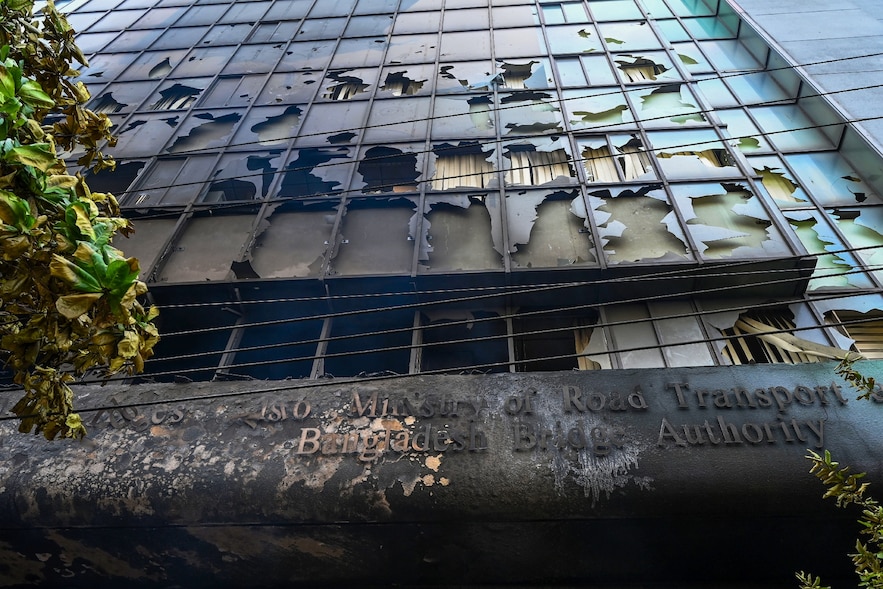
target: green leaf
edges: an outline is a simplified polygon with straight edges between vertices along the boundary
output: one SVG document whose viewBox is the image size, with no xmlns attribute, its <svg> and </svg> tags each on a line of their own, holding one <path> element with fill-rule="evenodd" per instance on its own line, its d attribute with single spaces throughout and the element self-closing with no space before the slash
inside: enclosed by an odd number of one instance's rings
<svg viewBox="0 0 883 589">
<path fill-rule="evenodd" d="M 30 13 L 33 7 L 34 0 L 5 0 L 5 4 L 12 10 L 25 12 Z"/>
<path fill-rule="evenodd" d="M 103 292 L 103 288 L 98 278 L 87 270 L 57 254 L 53 254 L 50 264 L 50 271 L 51 275 L 68 283 L 76 290 L 81 292 L 98 293 Z"/>
<path fill-rule="evenodd" d="M 47 172 L 56 165 L 58 161 L 56 156 L 49 143 L 38 143 L 30 145 L 20 145 L 9 150 L 4 156 L 5 160 L 36 168 L 43 172 Z"/>
<path fill-rule="evenodd" d="M 32 216 L 30 207 L 26 201 L 7 191 L 0 190 L 0 219 L 5 224 L 14 228 L 20 232 L 28 232 L 37 220 Z"/>
<path fill-rule="evenodd" d="M 4 65 L 0 64 L 0 95 L 4 100 L 4 101 L 15 97 L 15 83 L 13 75 L 10 72 Z"/>
<path fill-rule="evenodd" d="M 49 109 L 53 107 L 55 103 L 44 91 L 38 82 L 31 80 L 24 82 L 19 90 L 18 94 L 24 103 L 36 108 Z"/>
</svg>

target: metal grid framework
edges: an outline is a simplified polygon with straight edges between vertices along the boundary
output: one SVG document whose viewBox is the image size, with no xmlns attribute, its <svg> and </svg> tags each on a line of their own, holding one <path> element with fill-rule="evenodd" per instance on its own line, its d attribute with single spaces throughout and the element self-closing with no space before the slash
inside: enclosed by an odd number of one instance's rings
<svg viewBox="0 0 883 589">
<path fill-rule="evenodd" d="M 372 315 L 308 319 L 337 313 L 340 306 L 321 299 L 338 279 L 364 279 L 352 288 L 374 291 L 382 281 L 405 294 L 417 284 L 525 284 L 681 268 L 720 267 L 721 263 L 786 260 L 808 253 L 819 257 L 802 307 L 818 326 L 826 309 L 813 303 L 818 294 L 876 292 L 882 284 L 875 257 L 883 215 L 876 179 L 883 178 L 881 159 L 837 113 L 722 0 L 594 0 L 587 2 L 504 0 L 286 0 L 266 1 L 84 0 L 67 5 L 90 65 L 80 75 L 93 94 L 92 108 L 109 114 L 118 128 L 118 172 L 92 177 L 93 188 L 115 192 L 140 231 L 122 248 L 141 259 L 145 278 L 173 302 L 190 285 L 216 284 L 234 304 L 248 282 L 283 282 L 287 291 L 321 297 L 297 311 L 298 328 L 253 327 L 178 338 L 169 350 L 217 350 L 218 355 L 168 362 L 165 367 L 220 369 L 275 360 L 288 362 L 229 370 L 257 377 L 464 369 L 490 363 L 492 371 L 730 363 L 714 340 L 722 332 L 705 319 L 675 325 L 650 302 L 571 310 L 579 296 L 553 312 L 548 302 L 503 298 L 491 305 L 441 305 L 439 310 L 378 311 Z M 228 318 L 171 312 L 176 325 L 194 330 L 285 317 L 292 309 L 251 305 Z M 581 358 L 527 362 L 544 346 Z M 701 296 L 668 304 L 702 312 Z M 235 351 L 265 343 L 289 344 L 272 350 Z M 386 336 L 360 336 L 384 328 L 401 330 Z M 550 311 L 539 324 L 529 309 Z"/>
</svg>

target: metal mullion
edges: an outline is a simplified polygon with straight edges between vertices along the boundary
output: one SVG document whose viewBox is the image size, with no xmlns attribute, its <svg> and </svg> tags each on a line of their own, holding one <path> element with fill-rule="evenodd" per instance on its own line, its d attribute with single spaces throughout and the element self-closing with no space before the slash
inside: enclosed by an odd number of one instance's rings
<svg viewBox="0 0 883 589">
<path fill-rule="evenodd" d="M 320 340 L 316 346 L 315 350 L 315 354 L 310 379 L 316 379 L 325 374 L 325 355 L 327 352 L 328 342 L 332 327 L 333 319 L 329 317 L 323 320 L 323 326 L 320 335 Z"/>
</svg>

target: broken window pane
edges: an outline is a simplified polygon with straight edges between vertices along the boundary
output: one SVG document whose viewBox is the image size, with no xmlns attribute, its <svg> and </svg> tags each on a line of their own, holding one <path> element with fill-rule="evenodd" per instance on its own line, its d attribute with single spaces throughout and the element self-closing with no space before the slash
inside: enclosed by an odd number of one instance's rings
<svg viewBox="0 0 883 589">
<path fill-rule="evenodd" d="M 485 94 L 466 96 L 441 96 L 436 98 L 434 106 L 434 116 L 432 122 L 432 139 L 491 138 L 495 135 L 494 117 L 491 98 Z"/>
<path fill-rule="evenodd" d="M 93 94 L 94 98 L 89 104 L 89 109 L 96 113 L 109 114 L 118 113 L 122 114 L 129 113 L 137 109 L 146 96 L 150 94 L 156 86 L 156 82 L 127 82 L 119 84 L 110 84 L 100 93 Z"/>
<path fill-rule="evenodd" d="M 700 124 L 706 121 L 698 102 L 691 94 L 686 84 L 671 83 L 651 88 L 630 91 L 629 94 L 638 111 L 638 118 L 648 127 L 670 126 L 672 122 L 680 125 L 695 124 Z"/>
<path fill-rule="evenodd" d="M 758 199 L 741 184 L 733 183 L 715 184 L 683 184 L 671 185 L 675 201 L 686 223 L 686 227 L 702 256 L 708 258 L 775 256 L 790 253 L 783 239 L 769 218 Z"/>
<path fill-rule="evenodd" d="M 574 191 L 527 191 L 518 193 L 509 193 L 506 200 L 510 242 L 517 244 L 517 250 L 510 253 L 513 265 L 520 268 L 552 268 L 579 265 L 592 265 L 596 262 L 590 233 L 584 226 L 583 219 L 572 212 L 572 203 L 578 193 Z"/>
<path fill-rule="evenodd" d="M 510 143 L 504 149 L 503 156 L 507 161 L 505 179 L 507 185 L 530 186 L 539 186 L 552 183 L 570 185 L 575 174 L 570 164 L 570 158 L 561 141 L 557 140 L 550 142 L 545 141 Z"/>
<path fill-rule="evenodd" d="M 500 95 L 500 122 L 504 134 L 527 135 L 558 133 L 563 133 L 563 124 L 558 103 L 551 93 L 523 91 Z"/>
<path fill-rule="evenodd" d="M 400 66 L 388 67 L 384 69 L 381 78 L 383 83 L 377 90 L 381 95 L 402 96 L 424 95 L 431 93 L 431 86 L 428 82 L 433 75 L 434 67 L 429 65 L 413 65 L 406 68 Z"/>
<path fill-rule="evenodd" d="M 794 171 L 801 186 L 814 196 L 819 203 L 825 206 L 847 205 L 861 203 L 876 203 L 880 200 L 871 187 L 860 178 L 849 164 L 836 152 L 822 152 L 818 153 L 789 154 L 784 157 Z M 778 134 L 773 141 L 778 141 Z"/>
<path fill-rule="evenodd" d="M 201 112 L 191 116 L 176 129 L 177 138 L 167 151 L 171 153 L 198 150 L 214 147 L 220 147 L 226 145 L 242 115 L 237 112 L 229 112 L 216 116 L 207 112 Z"/>
<path fill-rule="evenodd" d="M 150 274 L 153 266 L 158 260 L 165 248 L 166 242 L 171 236 L 178 220 L 177 217 L 169 219 L 137 219 L 132 222 L 135 230 L 127 239 L 121 235 L 114 238 L 113 246 L 122 250 L 129 256 L 137 258 L 140 264 L 140 274 L 139 279 L 146 280 Z"/>
<path fill-rule="evenodd" d="M 291 212 L 276 212 L 267 219 L 267 225 L 256 239 L 251 262 L 256 273 L 263 278 L 284 278 L 320 276 L 322 272 L 326 250 L 330 242 L 337 212 L 337 205 L 329 202 L 306 205 Z"/>
<path fill-rule="evenodd" d="M 820 362 L 826 358 L 794 350 L 801 347 L 800 342 L 790 331 L 794 329 L 793 312 L 783 309 L 761 309 L 740 314 L 732 328 L 720 330 L 728 339 L 722 354 L 734 365 L 762 363 L 783 363 L 790 364 L 808 362 Z"/>
<path fill-rule="evenodd" d="M 208 190 L 202 198 L 202 202 L 221 202 L 258 200 L 267 197 L 271 185 L 275 179 L 279 163 L 279 153 L 252 153 L 246 154 L 225 154 L 221 159 L 212 175 Z"/>
<path fill-rule="evenodd" d="M 212 87 L 202 95 L 198 105 L 204 107 L 220 107 L 231 106 L 246 107 L 254 101 L 266 78 L 260 74 L 255 76 L 242 76 L 220 77 Z M 188 85 L 192 84 L 192 80 L 188 80 Z"/>
<path fill-rule="evenodd" d="M 207 180 L 214 161 L 214 156 L 195 156 L 188 158 L 158 158 L 151 167 L 141 174 L 137 183 L 123 202 L 125 207 L 145 207 L 166 204 L 182 205 L 191 202 L 202 191 L 203 181 Z"/>
<path fill-rule="evenodd" d="M 612 155 L 606 139 L 602 138 L 591 140 L 580 140 L 581 155 L 586 172 L 587 182 L 591 183 L 604 182 L 618 182 L 622 180 L 634 180 L 642 177 L 648 179 L 655 179 L 651 156 L 644 148 L 639 138 L 635 135 L 622 135 L 610 137 L 614 147 Z"/>
<path fill-rule="evenodd" d="M 481 61 L 477 62 L 463 62 L 439 65 L 437 84 L 439 93 L 461 92 L 467 89 L 472 90 L 480 90 L 489 89 L 498 82 L 498 75 L 495 67 L 488 62 Z"/>
<path fill-rule="evenodd" d="M 339 103 L 323 104 L 313 104 L 310 108 L 298 134 L 297 146 L 310 146 L 327 144 L 326 138 L 345 132 L 350 132 L 361 129 L 364 125 L 368 105 L 368 101 L 348 101 Z"/>
<path fill-rule="evenodd" d="M 405 141 L 425 137 L 428 132 L 428 123 L 430 103 L 430 98 L 404 97 L 375 100 L 370 111 L 367 126 L 364 133 L 365 141 L 372 142 L 386 142 Z"/>
<path fill-rule="evenodd" d="M 413 192 L 418 190 L 418 179 L 421 174 L 423 155 L 417 146 L 406 146 L 400 146 L 414 151 L 409 152 L 395 147 L 383 146 L 377 146 L 366 149 L 359 160 L 358 171 L 361 182 L 357 179 L 353 188 L 357 188 L 361 185 L 364 193 Z"/>
<path fill-rule="evenodd" d="M 336 148 L 308 148 L 293 150 L 289 156 L 290 160 L 285 167 L 285 171 L 277 198 L 301 198 L 313 196 L 331 196 L 342 191 L 343 187 L 349 182 L 349 178 L 352 171 L 352 165 L 348 163 L 350 157 L 349 148 L 340 147 Z"/>
<path fill-rule="evenodd" d="M 847 288 L 852 287 L 867 288 L 872 287 L 872 281 L 862 273 L 851 272 L 859 267 L 856 258 L 843 250 L 847 249 L 827 221 L 827 216 L 823 212 L 802 210 L 800 211 L 785 211 L 784 215 L 790 223 L 792 228 L 808 252 L 817 256 L 816 266 L 808 288 L 814 290 L 829 288 Z"/>
<path fill-rule="evenodd" d="M 599 240 L 609 263 L 633 262 L 656 260 L 682 260 L 688 258 L 686 240 L 679 226 L 672 208 L 660 185 L 648 185 L 638 188 L 619 188 L 589 192 L 589 201 L 599 233 Z"/>
<path fill-rule="evenodd" d="M 749 163 L 760 177 L 764 187 L 780 208 L 785 208 L 806 205 L 809 201 L 808 197 L 778 157 L 772 156 L 756 156 L 749 159 Z"/>
<path fill-rule="evenodd" d="M 883 210 L 879 207 L 866 207 L 859 209 L 836 209 L 831 214 L 832 218 L 836 220 L 836 225 L 846 238 L 851 246 L 857 249 L 856 253 L 874 273 L 878 280 L 883 280 L 883 250 L 880 246 L 883 233 Z"/>
<path fill-rule="evenodd" d="M 114 155 L 120 159 L 134 157 L 150 157 L 160 152 L 168 140 L 176 131 L 180 117 L 167 114 L 142 114 L 129 119 L 126 125 L 122 126 L 114 125 L 117 130 L 117 144 L 114 150 Z"/>
<path fill-rule="evenodd" d="M 838 324 L 837 330 L 853 340 L 852 350 L 859 352 L 865 359 L 883 359 L 883 314 L 878 308 L 864 312 L 845 310 L 831 311 L 825 314 L 827 322 Z"/>
<path fill-rule="evenodd" d="M 322 98 L 329 100 L 338 101 L 348 100 L 359 97 L 360 94 L 365 94 L 374 82 L 376 74 L 374 70 L 359 69 L 361 70 L 344 70 L 328 71 L 322 85 Z"/>
<path fill-rule="evenodd" d="M 434 309 L 420 313 L 420 324 L 425 328 L 421 331 L 423 344 L 420 367 L 421 372 L 451 370 L 455 372 L 468 371 L 474 368 L 484 372 L 507 372 L 508 351 L 506 322 L 502 319 L 494 319 L 500 316 L 499 312 L 487 310 L 470 311 L 457 309 Z M 468 341 L 479 338 L 485 338 L 478 341 Z"/>
<path fill-rule="evenodd" d="M 617 70 L 623 82 L 628 83 L 646 83 L 652 81 L 663 81 L 675 79 L 680 79 L 680 75 L 663 52 L 649 52 L 640 54 L 618 54 L 614 56 L 614 61 L 617 65 Z"/>
<path fill-rule="evenodd" d="M 347 209 L 343 218 L 340 236 L 332 263 L 333 271 L 340 275 L 387 274 L 410 273 L 414 254 L 414 242 L 410 233 L 410 223 L 416 209 L 415 204 L 404 199 L 356 199 L 348 202 Z"/>
<path fill-rule="evenodd" d="M 564 25 L 547 27 L 547 32 L 550 50 L 554 54 L 579 54 L 597 51 L 602 51 L 601 42 L 591 25 Z"/>
<path fill-rule="evenodd" d="M 210 81 L 210 79 L 188 79 L 186 84 L 176 82 L 172 83 L 167 82 L 161 85 L 157 92 L 149 98 L 147 107 L 151 110 L 185 110 L 190 108 L 194 104 L 205 87 Z"/>
<path fill-rule="evenodd" d="M 742 173 L 737 166 L 734 155 L 729 152 L 712 129 L 697 129 L 680 131 L 654 132 L 647 133 L 656 156 L 656 163 L 668 178 L 674 180 L 686 180 L 707 177 L 741 177 Z"/>
<path fill-rule="evenodd" d="M 296 105 L 289 106 L 257 107 L 251 110 L 234 137 L 233 144 L 237 145 L 258 144 L 265 146 L 275 145 L 283 146 L 293 139 L 301 119 L 302 111 L 301 107 Z"/>
<path fill-rule="evenodd" d="M 208 217 L 195 217 L 189 221 L 182 235 L 175 244 L 159 275 L 159 282 L 199 282 L 229 279 L 231 272 L 231 264 L 238 259 L 241 249 L 251 235 L 254 217 L 250 215 L 215 215 Z"/>
<path fill-rule="evenodd" d="M 646 21 L 639 22 L 621 23 L 605 23 L 599 25 L 600 33 L 604 39 L 606 45 L 610 51 L 626 51 L 643 50 L 662 49 L 661 44 Z"/>
<path fill-rule="evenodd" d="M 90 189 L 94 193 L 111 193 L 120 201 L 124 200 L 129 186 L 135 181 L 145 166 L 145 161 L 132 160 L 122 163 L 117 163 L 116 167 L 112 170 L 103 170 L 97 173 L 91 171 L 84 175 Z"/>
<path fill-rule="evenodd" d="M 714 112 L 725 126 L 725 137 L 733 137 L 732 141 L 727 142 L 744 153 L 759 153 L 772 151 L 771 147 L 756 125 L 750 119 L 743 109 L 718 109 Z"/>
<path fill-rule="evenodd" d="M 164 51 L 146 52 L 131 62 L 131 64 L 123 73 L 119 75 L 118 79 L 123 80 L 136 80 L 159 79 L 163 78 L 170 73 L 175 66 L 179 64 L 187 52 L 179 49 L 179 51 Z"/>
<path fill-rule="evenodd" d="M 614 126 L 614 130 L 622 130 L 622 123 L 633 121 L 632 117 L 624 95 L 619 91 L 609 88 L 594 89 L 589 92 L 585 90 L 575 90 L 565 91 L 562 103 L 564 104 L 570 122 L 574 129 L 599 130 L 607 126 Z"/>
<path fill-rule="evenodd" d="M 463 187 L 484 188 L 495 177 L 494 168 L 494 148 L 484 152 L 480 143 L 462 141 L 455 145 L 447 143 L 435 144 L 433 148 L 435 173 L 432 177 L 431 189 L 436 190 L 445 190 Z"/>
<path fill-rule="evenodd" d="M 501 71 L 501 76 L 498 87 L 510 89 L 542 89 L 554 86 L 551 72 L 548 68 L 546 60 L 532 60 L 528 61 L 518 60 L 501 61 L 498 66 Z"/>
<path fill-rule="evenodd" d="M 503 269 L 503 262 L 501 254 L 495 250 L 491 227 L 499 226 L 499 220 L 491 220 L 491 215 L 499 212 L 498 208 L 490 212 L 485 205 L 486 199 L 484 195 L 464 195 L 444 198 L 426 197 L 428 210 L 423 221 L 423 233 L 426 237 L 426 243 L 421 245 L 421 271 L 437 272 Z"/>
</svg>

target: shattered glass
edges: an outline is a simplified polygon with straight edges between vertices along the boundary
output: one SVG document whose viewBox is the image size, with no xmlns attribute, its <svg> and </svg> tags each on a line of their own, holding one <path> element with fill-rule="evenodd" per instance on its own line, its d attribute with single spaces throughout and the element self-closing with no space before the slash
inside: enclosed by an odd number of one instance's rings
<svg viewBox="0 0 883 589">
<path fill-rule="evenodd" d="M 210 183 L 207 191 L 201 202 L 218 202 L 249 201 L 266 198 L 275 179 L 281 153 L 277 152 L 259 153 L 252 152 L 247 154 L 228 153 L 222 156 L 210 178 Z"/>
<path fill-rule="evenodd" d="M 657 183 L 638 187 L 620 187 L 589 192 L 588 203 L 598 229 L 599 243 L 610 264 L 654 260 L 681 260 L 688 259 L 686 239 L 676 220 L 673 210 L 664 192 Z M 574 213 L 588 220 L 588 214 L 580 200 L 574 200 Z"/>
<path fill-rule="evenodd" d="M 322 203 L 318 206 L 306 206 L 295 212 L 276 212 L 268 217 L 266 226 L 256 239 L 252 255 L 251 264 L 256 273 L 263 278 L 283 278 L 320 276 L 337 214 L 337 206 L 330 203 Z"/>
<path fill-rule="evenodd" d="M 583 90 L 572 90 L 564 92 L 563 101 L 571 126 L 575 129 L 586 130 L 600 130 L 606 127 L 611 127 L 615 130 L 622 130 L 622 123 L 633 121 L 626 99 L 622 92 L 609 88 L 600 88 L 589 91 Z"/>
<path fill-rule="evenodd" d="M 817 256 L 815 270 L 809 284 L 809 290 L 816 290 L 828 288 L 847 288 L 851 287 L 868 288 L 873 286 L 868 277 L 861 273 L 851 272 L 859 267 L 856 258 L 845 251 L 846 247 L 827 221 L 828 216 L 818 211 L 794 210 L 783 212 L 796 235 L 809 253 Z M 880 243 L 878 234 L 876 243 Z"/>
<path fill-rule="evenodd" d="M 560 185 L 568 186 L 575 183 L 575 173 L 570 162 L 569 147 L 561 139 L 551 140 L 545 138 L 532 141 L 523 140 L 504 143 L 503 155 L 505 164 L 505 180 L 507 185 L 525 186 Z"/>
<path fill-rule="evenodd" d="M 757 156 L 749 158 L 749 163 L 753 168 L 756 174 L 760 176 L 763 186 L 780 208 L 789 208 L 809 205 L 809 198 L 779 158 L 775 156 Z"/>
<path fill-rule="evenodd" d="M 332 263 L 333 272 L 340 275 L 384 274 L 389 273 L 401 274 L 410 272 L 414 253 L 414 241 L 410 233 L 410 221 L 414 215 L 416 206 L 409 200 L 394 198 L 392 199 L 373 199 L 369 202 L 359 199 L 349 201 L 343 218 L 341 230 Z"/>
<path fill-rule="evenodd" d="M 598 26 L 607 48 L 611 51 L 661 50 L 662 46 L 652 29 L 646 21 L 641 22 L 619 23 L 603 23 Z"/>
<path fill-rule="evenodd" d="M 563 123 L 557 101 L 551 93 L 521 91 L 501 95 L 499 115 L 503 134 L 526 135 L 557 133 L 563 133 Z"/>
<path fill-rule="evenodd" d="M 496 250 L 491 228 L 499 226 L 499 220 L 492 220 L 491 215 L 500 211 L 491 212 L 485 205 L 486 198 L 483 194 L 451 197 L 427 197 L 422 228 L 423 242 L 421 246 L 421 272 L 436 272 L 503 269 L 503 261 L 501 253 Z"/>
<path fill-rule="evenodd" d="M 477 142 L 462 141 L 455 145 L 444 143 L 433 145 L 434 163 L 434 173 L 431 178 L 431 190 L 446 190 L 458 188 L 485 188 L 496 176 L 494 171 L 496 158 L 494 148 L 484 151 L 481 144 Z"/>
<path fill-rule="evenodd" d="M 708 177 L 741 177 L 742 173 L 736 164 L 735 157 L 724 145 L 712 129 L 693 129 L 680 131 L 657 131 L 648 133 L 648 138 L 656 155 L 656 165 L 660 167 L 667 178 L 674 180 L 687 180 Z"/>
<path fill-rule="evenodd" d="M 515 248 L 510 254 L 514 266 L 521 268 L 552 268 L 579 265 L 592 265 L 596 263 L 590 232 L 585 229 L 583 219 L 572 212 L 572 202 L 577 196 L 577 191 L 527 191 L 507 194 L 506 203 L 509 239 Z"/>
<path fill-rule="evenodd" d="M 663 52 L 649 52 L 638 54 L 615 54 L 614 60 L 621 79 L 626 83 L 645 83 L 658 81 L 663 82 L 669 80 L 679 80 L 680 75 Z"/>
<path fill-rule="evenodd" d="M 314 196 L 332 196 L 348 184 L 353 165 L 348 162 L 351 158 L 350 149 L 343 147 L 332 148 L 307 148 L 295 150 L 290 154 L 276 198 L 302 198 Z"/>
<path fill-rule="evenodd" d="M 359 188 L 366 193 L 389 193 L 414 192 L 419 189 L 419 183 L 424 155 L 420 146 L 400 145 L 399 147 L 377 146 L 365 149 L 359 159 L 359 163 L 357 168 L 358 176 L 354 183 L 353 188 Z"/>
<path fill-rule="evenodd" d="M 790 252 L 784 239 L 773 224 L 759 199 L 739 183 L 721 183 L 717 184 L 677 184 L 671 186 L 675 201 L 686 224 L 686 228 L 702 256 L 706 258 L 751 257 L 766 257 L 786 255 Z M 673 215 L 667 221 L 673 226 L 676 222 Z"/>
<path fill-rule="evenodd" d="M 698 102 L 692 95 L 686 84 L 671 83 L 655 87 L 629 91 L 629 95 L 638 110 L 639 119 L 648 127 L 670 126 L 672 122 L 680 125 L 701 124 L 706 122 Z"/>
<path fill-rule="evenodd" d="M 487 95 L 465 96 L 440 96 L 436 98 L 434 106 L 434 116 L 432 122 L 432 139 L 487 138 L 495 137 L 495 128 L 493 107 L 491 97 Z"/>
<path fill-rule="evenodd" d="M 548 40 L 551 53 L 556 54 L 577 54 L 603 51 L 600 39 L 591 25 L 563 25 L 547 27 Z"/>
<path fill-rule="evenodd" d="M 177 138 L 167 150 L 170 153 L 174 153 L 197 150 L 227 145 L 236 125 L 243 116 L 238 112 L 228 112 L 216 116 L 208 112 L 201 112 L 192 115 L 176 129 Z"/>
<path fill-rule="evenodd" d="M 838 206 L 880 202 L 880 198 L 874 191 L 837 152 L 820 152 L 816 153 L 788 154 L 784 157 L 793 170 L 800 185 L 811 194 L 823 206 Z"/>
</svg>

